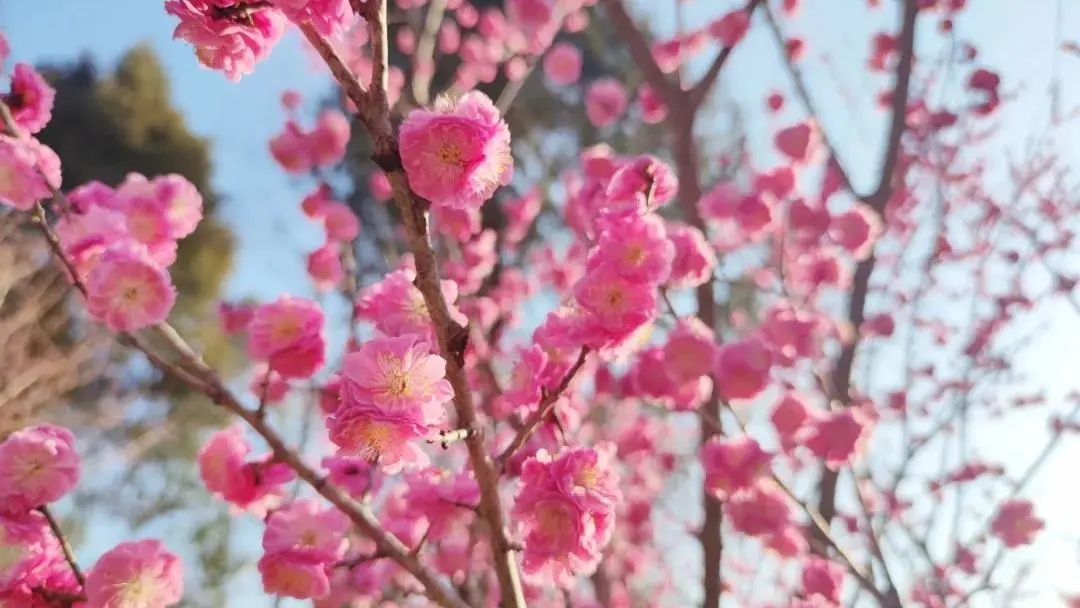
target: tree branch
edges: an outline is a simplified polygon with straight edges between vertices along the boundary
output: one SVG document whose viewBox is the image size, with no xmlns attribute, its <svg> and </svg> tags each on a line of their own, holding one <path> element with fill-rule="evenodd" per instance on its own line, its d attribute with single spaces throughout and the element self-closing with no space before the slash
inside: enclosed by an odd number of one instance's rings
<svg viewBox="0 0 1080 608">
<path fill-rule="evenodd" d="M 405 228 L 406 238 L 414 258 L 416 273 L 414 284 L 423 296 L 435 331 L 440 352 L 447 363 L 446 376 L 454 391 L 453 403 L 459 427 L 480 429 L 480 422 L 464 367 L 464 355 L 469 331 L 451 318 L 448 305 L 443 295 L 434 251 L 429 241 L 427 218 L 429 203 L 412 193 L 402 166 L 397 138 L 392 128 L 386 93 L 387 41 L 386 0 L 367 0 L 357 10 L 368 22 L 374 64 L 372 83 L 366 93 L 337 55 L 326 50 L 329 46 L 319 34 L 304 24 L 301 29 L 330 67 L 332 72 L 357 108 L 357 117 L 372 138 L 374 163 L 386 173 Z M 488 524 L 494 562 L 505 608 L 524 608 L 526 604 L 513 548 L 510 543 L 499 494 L 499 474 L 486 449 L 482 432 L 478 432 L 465 439 L 471 465 L 481 492 L 480 512 Z"/>
<path fill-rule="evenodd" d="M 80 586 L 85 585 L 85 576 L 78 564 L 73 550 L 69 542 L 63 532 L 58 522 L 46 504 L 36 508 L 46 519 L 50 528 L 52 533 L 60 545 L 64 556 L 73 574 Z"/>
<path fill-rule="evenodd" d="M 722 48 L 700 81 L 689 91 L 690 103 L 695 110 L 700 107 L 707 97 L 712 87 L 715 83 L 723 67 L 734 49 L 734 45 Z M 759 6 L 763 6 L 765 11 L 769 10 L 764 0 L 750 0 L 743 9 L 750 18 Z"/>
<path fill-rule="evenodd" d="M 553 413 L 555 405 L 584 364 L 589 351 L 588 347 L 583 347 L 576 361 L 563 377 L 559 384 L 553 389 L 545 392 L 535 412 L 518 432 L 510 444 L 496 459 L 496 465 L 500 470 L 504 468 L 509 458 L 526 443 L 529 438 Z"/>
<path fill-rule="evenodd" d="M 611 23 L 619 36 L 626 44 L 633 60 L 641 70 L 645 79 L 661 97 L 667 106 L 673 110 L 684 98 L 683 91 L 663 73 L 656 61 L 643 34 L 627 11 L 621 0 L 601 0 Z"/>
<path fill-rule="evenodd" d="M 884 208 L 895 191 L 895 175 L 900 156 L 901 140 L 907 125 L 906 119 L 911 77 L 915 51 L 915 30 L 919 7 L 919 0 L 904 0 L 902 8 L 902 23 L 899 42 L 901 55 L 898 63 L 896 81 L 892 101 L 892 115 L 888 135 L 886 151 L 877 187 L 871 195 L 860 198 L 884 219 Z M 876 263 L 876 256 L 872 253 L 856 266 L 848 312 L 848 319 L 853 335 L 850 342 L 843 347 L 832 374 L 831 401 L 845 408 L 851 404 L 851 378 L 855 352 L 859 343 L 861 327 L 865 319 L 865 307 L 869 290 L 870 279 Z M 826 522 L 831 522 L 836 513 L 835 500 L 838 472 L 825 468 L 821 478 L 818 509 Z"/>
</svg>

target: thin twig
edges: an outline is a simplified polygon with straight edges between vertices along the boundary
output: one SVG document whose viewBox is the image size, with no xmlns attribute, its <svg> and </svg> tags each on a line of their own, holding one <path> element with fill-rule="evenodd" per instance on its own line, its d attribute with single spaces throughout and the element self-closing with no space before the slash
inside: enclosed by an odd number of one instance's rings
<svg viewBox="0 0 1080 608">
<path fill-rule="evenodd" d="M 504 468 L 509 459 L 523 446 L 531 436 L 553 413 L 555 405 L 584 364 L 589 352 L 589 347 L 583 347 L 576 361 L 563 377 L 557 386 L 550 390 L 544 389 L 544 394 L 535 412 L 526 422 L 508 446 L 495 460 L 500 469 Z"/>
<path fill-rule="evenodd" d="M 63 532 L 58 522 L 47 505 L 42 505 L 36 509 L 45 517 L 54 536 L 60 545 L 65 558 L 75 578 L 81 586 L 85 584 L 85 576 L 78 564 L 73 550 L 69 542 Z"/>
</svg>

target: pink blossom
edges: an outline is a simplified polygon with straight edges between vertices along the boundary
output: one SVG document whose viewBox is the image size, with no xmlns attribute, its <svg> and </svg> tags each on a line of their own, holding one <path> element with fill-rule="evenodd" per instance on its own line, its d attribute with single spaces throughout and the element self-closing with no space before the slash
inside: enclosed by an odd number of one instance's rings
<svg viewBox="0 0 1080 608">
<path fill-rule="evenodd" d="M 801 122 L 779 130 L 774 137 L 774 144 L 778 150 L 792 161 L 798 164 L 805 164 L 810 162 L 817 150 L 818 130 L 816 124 L 812 122 Z"/>
<path fill-rule="evenodd" d="M 736 9 L 729 12 L 720 19 L 715 21 L 708 26 L 709 33 L 721 43 L 724 47 L 734 47 L 745 35 L 749 28 L 750 22 L 749 17 L 746 10 L 741 9 Z"/>
<path fill-rule="evenodd" d="M 166 0 L 165 11 L 180 20 L 172 37 L 183 39 L 192 45 L 200 63 L 210 68 L 223 71 L 230 80 L 237 81 L 243 76 L 253 72 L 255 64 L 266 57 L 285 31 L 286 18 L 278 9 L 268 7 L 233 5 L 233 10 L 226 10 L 227 6 L 216 0 Z"/>
<path fill-rule="evenodd" d="M 392 187 L 386 174 L 380 170 L 376 169 L 369 175 L 368 182 L 368 188 L 371 195 L 377 202 L 385 202 L 389 200 L 393 193 Z"/>
<path fill-rule="evenodd" d="M 283 485 L 295 477 L 292 469 L 286 464 L 269 462 L 269 458 L 247 462 L 251 447 L 244 437 L 244 427 L 238 424 L 213 434 L 197 455 L 200 474 L 207 490 L 242 509 L 258 512 L 266 508 L 267 503 L 276 499 L 276 495 Z"/>
<path fill-rule="evenodd" d="M 156 540 L 142 540 L 121 543 L 101 556 L 87 575 L 85 588 L 88 608 L 110 608 L 120 606 L 171 606 L 180 602 L 183 594 L 183 568 L 179 559 Z"/>
<path fill-rule="evenodd" d="M 327 456 L 321 462 L 322 467 L 328 471 L 328 479 L 333 483 L 345 489 L 355 498 L 360 498 L 369 492 L 376 492 L 381 484 L 381 476 L 371 468 L 370 463 L 363 459 L 340 456 Z"/>
<path fill-rule="evenodd" d="M 607 212 L 622 215 L 629 213 L 639 213 L 662 206 L 673 200 L 678 190 L 678 180 L 672 168 L 661 160 L 649 155 L 641 155 L 622 165 L 611 177 L 605 192 Z"/>
<path fill-rule="evenodd" d="M 535 581 L 553 582 L 564 587 L 577 575 L 592 573 L 599 562 L 602 550 L 609 540 L 614 526 L 614 507 L 621 498 L 615 486 L 615 479 L 609 467 L 610 452 L 579 448 L 562 450 L 556 457 L 542 450 L 524 463 L 521 473 L 522 485 L 515 498 L 513 516 L 521 522 L 525 547 L 522 558 L 523 574 Z"/>
<path fill-rule="evenodd" d="M 759 395 L 770 383 L 770 369 L 772 365 L 772 357 L 765 345 L 759 339 L 749 338 L 721 346 L 717 354 L 716 363 L 716 376 L 720 392 L 724 400 L 751 399 Z"/>
<path fill-rule="evenodd" d="M 713 269 L 717 264 L 716 255 L 703 234 L 697 228 L 677 222 L 667 222 L 667 236 L 675 247 L 675 257 L 672 263 L 672 271 L 667 285 L 673 288 L 688 288 L 700 286 L 709 281 L 712 276 Z"/>
<path fill-rule="evenodd" d="M 1030 501 L 1022 499 L 1010 499 L 1000 504 L 991 524 L 991 533 L 1003 542 L 1006 547 L 1012 548 L 1032 544 L 1035 538 L 1045 526 L 1045 522 L 1034 514 L 1034 506 Z"/>
<path fill-rule="evenodd" d="M 627 97 L 626 90 L 620 82 L 611 77 L 604 77 L 592 83 L 587 90 L 585 97 L 585 104 L 586 114 L 591 123 L 599 128 L 615 123 L 625 113 L 627 106 Z"/>
<path fill-rule="evenodd" d="M 783 394 L 777 402 L 770 416 L 770 420 L 779 435 L 783 439 L 789 440 L 805 427 L 812 417 L 810 409 L 805 397 L 795 391 L 790 391 Z"/>
<path fill-rule="evenodd" d="M 871 315 L 865 320 L 860 329 L 863 334 L 867 336 L 876 336 L 889 337 L 893 335 L 896 327 L 896 323 L 892 314 L 888 313 L 879 313 L 881 314 Z"/>
<path fill-rule="evenodd" d="M 829 560 L 814 556 L 806 561 L 801 575 L 803 590 L 808 597 L 819 596 L 830 602 L 839 603 L 845 575 L 845 570 L 843 566 Z"/>
<path fill-rule="evenodd" d="M 714 438 L 702 448 L 701 458 L 706 477 L 706 482 L 711 493 L 719 500 L 726 500 L 738 492 L 751 488 L 758 480 L 767 475 L 771 463 L 772 455 L 762 450 L 758 442 L 747 436 L 732 438 Z"/>
<path fill-rule="evenodd" d="M 712 372 L 718 348 L 713 331 L 696 317 L 679 318 L 664 347 L 665 355 L 665 365 L 668 373 L 676 380 L 682 382 L 695 380 Z"/>
<path fill-rule="evenodd" d="M 638 89 L 638 105 L 641 112 L 641 120 L 647 124 L 658 124 L 664 121 L 668 114 L 668 108 L 658 93 L 649 84 L 641 84 Z"/>
<path fill-rule="evenodd" d="M 352 10 L 348 0 L 276 0 L 272 3 L 284 13 L 287 18 L 297 24 L 310 23 L 315 30 L 326 37 L 333 37 L 344 31 L 351 21 L 353 16 Z"/>
<path fill-rule="evenodd" d="M 492 197 L 496 189 L 509 183 L 513 175 L 509 129 L 493 102 L 482 93 L 473 90 L 456 101 L 443 97 L 438 99 L 433 110 L 419 109 L 411 111 L 400 128 L 400 143 L 402 160 L 410 185 L 417 194 L 430 200 L 434 205 L 464 208 L 476 208 Z"/>
<path fill-rule="evenodd" d="M 126 246 L 122 243 L 104 251 L 86 278 L 88 312 L 97 320 L 116 332 L 127 332 L 142 329 L 165 321 L 175 302 L 177 294 L 168 273 L 150 258 L 148 252 L 135 246 Z"/>
<path fill-rule="evenodd" d="M 353 405 L 342 407 L 326 420 L 330 440 L 340 448 L 339 453 L 345 455 L 355 455 L 371 463 L 377 463 L 385 474 L 394 474 L 406 467 L 419 468 L 427 465 L 430 459 L 417 442 L 431 437 L 432 429 L 417 411 L 385 412 L 371 405 Z"/>
<path fill-rule="evenodd" d="M 822 205 L 813 205 L 802 199 L 798 199 L 789 204 L 788 215 L 788 229 L 794 235 L 796 242 L 808 245 L 817 243 L 822 235 L 828 231 L 831 221 L 830 212 Z"/>
<path fill-rule="evenodd" d="M 449 207 L 436 207 L 431 212 L 434 228 L 438 233 L 459 241 L 468 241 L 475 235 L 482 231 L 482 219 L 480 209 L 472 208 L 465 209 Z"/>
<path fill-rule="evenodd" d="M 23 511 L 57 501 L 69 492 L 78 482 L 80 470 L 80 460 L 74 446 L 75 437 L 68 429 L 48 424 L 40 424 L 21 429 L 10 434 L 0 445 L 0 510 Z"/>
<path fill-rule="evenodd" d="M 315 165 L 332 165 L 341 161 L 344 157 L 351 133 L 351 126 L 348 119 L 340 111 L 329 109 L 319 113 L 314 130 L 310 133 L 309 142 L 312 158 Z M 347 0 L 334 0 L 342 3 L 347 9 L 348 5 Z"/>
<path fill-rule="evenodd" d="M 795 307 L 790 301 L 780 300 L 771 305 L 762 315 L 759 336 L 772 350 L 777 364 L 789 366 L 799 359 L 812 358 L 820 354 L 822 344 L 828 320 L 818 312 Z"/>
<path fill-rule="evenodd" d="M 322 365 L 325 359 L 325 340 L 323 334 L 324 315 L 320 306 L 312 300 L 288 296 L 282 296 L 273 302 L 258 306 L 248 327 L 248 352 L 254 360 L 267 362 L 272 369 L 286 378 L 306 378 L 314 374 Z"/>
<path fill-rule="evenodd" d="M 357 238 L 361 229 L 359 221 L 354 211 L 345 204 L 335 201 L 325 201 L 320 209 L 328 240 L 348 243 Z"/>
<path fill-rule="evenodd" d="M 91 180 L 68 192 L 66 196 L 76 214 L 84 214 L 89 212 L 92 208 L 99 207 L 111 208 L 117 195 L 115 191 L 104 183 L 96 180 Z"/>
<path fill-rule="evenodd" d="M 656 314 L 656 302 L 654 290 L 650 285 L 626 281 L 607 266 L 603 266 L 588 274 L 574 286 L 575 300 L 585 314 L 584 318 L 588 328 L 586 332 L 591 344 L 595 346 L 624 339 L 651 320 Z"/>
<path fill-rule="evenodd" d="M 559 42 L 551 47 L 543 59 L 543 67 L 545 74 L 550 81 L 557 85 L 567 86 L 577 82 L 580 77 L 583 63 L 581 51 L 574 45 L 567 42 Z"/>
<path fill-rule="evenodd" d="M 834 218 L 830 231 L 836 244 L 850 252 L 859 260 L 864 259 L 870 252 L 883 229 L 880 218 L 877 213 L 864 204 L 857 203 L 846 212 Z"/>
<path fill-rule="evenodd" d="M 0 134 L 0 202 L 22 210 L 29 210 L 40 200 L 48 198 L 52 192 L 52 187 L 60 187 L 60 160 L 52 150 L 33 139 L 22 139 Z"/>
<path fill-rule="evenodd" d="M 507 0 L 505 8 L 507 23 L 515 34 L 525 36 L 525 48 L 528 52 L 537 54 L 549 46 L 558 30 L 560 24 L 558 19 L 561 8 L 558 0 Z"/>
<path fill-rule="evenodd" d="M 869 438 L 873 421 L 861 407 L 848 407 L 815 421 L 810 435 L 804 444 L 818 457 L 823 460 L 828 468 L 835 470 L 848 465 L 857 457 L 858 453 Z"/>
<path fill-rule="evenodd" d="M 770 483 L 759 483 L 747 491 L 735 494 L 731 499 L 724 503 L 725 511 L 729 518 L 734 529 L 746 535 L 767 538 L 783 532 L 792 519 L 792 510 L 787 496 L 781 489 Z"/>
<path fill-rule="evenodd" d="M 392 336 L 411 334 L 432 342 L 435 337 L 428 308 L 422 294 L 412 281 L 416 272 L 409 270 L 398 270 L 389 274 L 380 282 L 365 289 L 356 305 L 358 316 L 374 325 L 379 332 Z M 444 299 L 451 308 L 451 317 L 456 321 L 463 324 L 468 321 L 452 304 L 457 300 L 458 290 L 454 281 L 443 280 L 442 287 Z"/>
<path fill-rule="evenodd" d="M 607 266 L 625 280 L 636 283 L 656 285 L 668 280 L 676 249 L 667 238 L 664 221 L 655 215 L 643 216 L 634 215 L 624 219 L 607 222 L 588 261 L 588 271 L 592 272 L 601 266 Z"/>
<path fill-rule="evenodd" d="M 418 340 L 413 334 L 399 337 L 379 336 L 365 343 L 356 351 L 345 356 L 341 369 L 343 401 L 348 405 L 355 403 L 367 404 L 391 412 L 418 409 L 429 423 L 436 423 L 442 419 L 445 405 L 453 398 L 453 390 L 445 377 L 446 361 L 440 356 L 431 354 L 432 344 Z"/>
<path fill-rule="evenodd" d="M 343 557 L 347 545 L 346 534 L 351 524 L 347 516 L 335 507 L 323 508 L 316 500 L 299 500 L 277 509 L 269 516 L 262 540 L 263 550 L 267 553 L 275 553 L 290 550 L 307 553 L 316 557 L 323 562 L 332 562 Z"/>
<path fill-rule="evenodd" d="M 34 511 L 7 514 L 0 509 L 0 572 L 0 598 L 3 598 L 2 592 L 21 586 L 36 586 L 42 583 L 50 565 L 62 562 L 63 558 L 58 544 L 53 536 L 45 517 L 41 513 Z"/>
<path fill-rule="evenodd" d="M 511 246 L 521 242 L 528 234 L 533 225 L 534 221 L 542 209 L 543 201 L 538 190 L 534 189 L 522 196 L 505 202 L 503 208 L 507 216 L 507 224 L 503 238 L 504 242 Z"/>
<path fill-rule="evenodd" d="M 428 538 L 440 538 L 450 533 L 456 526 L 469 523 L 473 512 L 461 506 L 479 505 L 480 493 L 478 485 L 470 470 L 455 473 L 448 470 L 430 467 L 409 475 L 406 479 L 406 489 L 403 496 L 406 505 L 405 512 L 417 518 L 426 518 L 428 522 Z"/>
<path fill-rule="evenodd" d="M 247 303 L 232 303 L 223 301 L 219 303 L 218 310 L 219 322 L 223 331 L 227 334 L 235 334 L 245 330 L 253 317 L 255 309 L 254 305 Z"/>
<path fill-rule="evenodd" d="M 314 162 L 311 142 L 308 136 L 294 120 L 288 120 L 284 127 L 284 131 L 270 140 L 269 145 L 270 153 L 282 168 L 291 173 L 307 173 L 313 168 Z"/>
<path fill-rule="evenodd" d="M 128 234 L 150 250 L 166 247 L 174 240 L 170 238 L 170 228 L 167 217 L 163 209 L 159 207 L 152 198 L 144 197 L 138 197 L 128 204 L 126 210 L 126 226 Z"/>
<path fill-rule="evenodd" d="M 522 561 L 523 574 L 539 583 L 552 581 L 561 586 L 567 586 L 574 577 L 594 571 L 600 560 L 600 550 L 595 539 L 595 523 L 589 514 L 578 507 L 569 497 L 554 492 L 546 492 L 535 496 L 519 493 L 513 514 L 520 521 L 525 533 Z"/>
<path fill-rule="evenodd" d="M 55 95 L 55 91 L 30 64 L 16 63 L 13 69 L 9 93 L 0 97 L 7 106 L 17 127 L 26 133 L 33 134 L 42 130 L 51 118 Z"/>
<path fill-rule="evenodd" d="M 261 575 L 264 591 L 269 594 L 300 599 L 316 599 L 324 597 L 330 593 L 329 566 L 316 556 L 304 551 L 287 550 L 264 554 L 258 563 L 258 569 Z"/>
<path fill-rule="evenodd" d="M 333 289 L 345 279 L 345 272 L 341 259 L 340 248 L 336 242 L 329 242 L 307 255 L 307 271 L 319 291 L 328 291 Z"/>
<path fill-rule="evenodd" d="M 168 238 L 175 240 L 184 238 L 193 233 L 203 216 L 203 198 L 195 186 L 188 180 L 179 174 L 168 174 L 156 177 L 149 182 L 153 198 L 157 206 L 163 211 L 168 229 Z M 118 194 L 124 195 L 123 184 Z"/>
</svg>

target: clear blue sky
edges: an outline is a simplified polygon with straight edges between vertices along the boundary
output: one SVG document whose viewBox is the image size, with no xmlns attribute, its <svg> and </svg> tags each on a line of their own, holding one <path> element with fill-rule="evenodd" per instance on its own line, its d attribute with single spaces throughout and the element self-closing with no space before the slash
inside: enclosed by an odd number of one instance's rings
<svg viewBox="0 0 1080 608">
<path fill-rule="evenodd" d="M 311 103 L 327 90 L 327 79 L 291 34 L 254 73 L 236 84 L 199 66 L 187 45 L 170 40 L 175 21 L 164 13 L 161 0 L 52 1 L 0 0 L 0 23 L 12 45 L 15 59 L 34 62 L 71 60 L 84 52 L 109 65 L 133 44 L 147 41 L 157 51 L 172 79 L 173 95 L 193 130 L 214 140 L 215 184 L 227 197 L 226 216 L 240 237 L 241 248 L 229 289 L 231 294 L 271 297 L 284 290 L 306 291 L 302 254 L 320 243 L 319 229 L 306 225 L 297 208 L 301 189 L 274 166 L 265 146 L 284 119 L 278 101 L 286 86 L 300 90 Z M 859 185 L 872 183 L 884 124 L 869 100 L 882 86 L 881 79 L 870 80 L 863 68 L 867 50 L 867 33 L 896 25 L 892 11 L 866 16 L 864 1 L 806 0 L 802 16 L 786 30 L 805 36 L 810 43 L 806 73 L 827 129 Z M 1006 126 L 998 145 L 1016 148 L 1027 134 L 1043 129 L 1049 112 L 1047 91 L 1053 68 L 1055 0 L 1025 0 L 1021 2 L 977 2 L 957 24 L 961 33 L 979 43 L 982 62 L 1001 71 L 1005 90 L 1021 90 L 1021 102 L 1011 107 L 1001 119 Z M 1055 535 L 1068 532 L 1067 539 L 1040 543 L 1036 549 L 1046 567 L 1036 573 L 1047 591 L 1074 583 L 1079 574 L 1073 537 L 1080 533 L 1075 517 L 1080 500 L 1066 472 L 1080 456 L 1080 449 L 1061 450 L 1054 466 L 1033 489 Z M 765 92 L 774 88 L 790 91 L 770 34 L 757 26 L 727 67 L 722 81 L 726 94 L 745 108 L 750 134 L 766 132 L 768 124 L 760 109 Z M 1054 306 L 1044 312 L 1054 325 L 1024 362 L 1034 384 L 1050 386 L 1057 395 L 1074 386 L 1080 323 L 1068 310 Z M 979 446 L 989 457 L 1007 450 L 1009 463 L 1026 463 L 1041 444 L 1042 421 L 1033 420 L 1010 424 L 980 437 Z M 1080 59 L 1060 58 L 1064 108 L 1080 101 L 1080 88 L 1076 83 Z M 686 21 L 700 24 L 736 3 L 730 0 L 693 0 Z M 670 2 L 637 2 L 659 28 L 670 30 L 673 22 Z M 1078 160 L 1080 133 L 1075 126 L 1059 132 L 1060 151 L 1070 160 Z M 1080 38 L 1080 7 L 1073 5 L 1063 11 L 1065 40 Z M 757 151 L 763 151 L 769 142 L 751 138 Z M 1049 594 L 1037 606 L 1055 605 Z M 798 106 L 790 99 L 788 118 Z M 939 44 L 926 37 L 927 48 Z M 821 62 L 827 56 L 831 69 Z"/>
</svg>

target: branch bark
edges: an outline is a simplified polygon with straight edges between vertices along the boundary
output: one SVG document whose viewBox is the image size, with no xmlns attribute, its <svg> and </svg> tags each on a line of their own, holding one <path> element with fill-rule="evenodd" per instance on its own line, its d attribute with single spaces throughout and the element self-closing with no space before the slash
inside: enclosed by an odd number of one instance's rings
<svg viewBox="0 0 1080 608">
<path fill-rule="evenodd" d="M 885 153 L 878 184 L 873 193 L 860 199 L 874 210 L 884 220 L 884 208 L 895 192 L 895 176 L 900 157 L 901 139 L 907 127 L 906 119 L 915 49 L 915 27 L 919 9 L 917 0 L 905 0 L 902 6 L 902 23 L 899 42 L 900 56 L 891 107 L 891 118 Z M 830 400 L 844 408 L 851 405 L 851 378 L 855 352 L 859 343 L 861 326 L 865 319 L 865 307 L 869 291 L 869 284 L 876 262 L 876 256 L 872 253 L 856 266 L 848 311 L 848 318 L 853 334 L 851 341 L 842 348 L 832 374 Z M 818 510 L 826 522 L 830 524 L 836 513 L 835 496 L 839 472 L 825 468 L 821 477 Z"/>
<path fill-rule="evenodd" d="M 478 429 L 464 441 L 481 494 L 480 511 L 488 526 L 495 569 L 501 591 L 502 605 L 508 608 L 524 608 L 526 604 L 516 559 L 516 552 L 510 541 L 498 489 L 499 473 L 484 444 L 484 435 L 464 366 L 464 355 L 469 331 L 451 318 L 448 305 L 443 295 L 435 254 L 429 239 L 427 213 L 430 203 L 414 194 L 409 185 L 401 161 L 397 138 L 390 121 L 390 110 L 386 93 L 386 71 L 388 62 L 386 0 L 368 0 L 358 11 L 368 22 L 374 64 L 372 82 L 366 90 L 323 38 L 309 26 L 301 26 L 303 33 L 327 63 L 334 75 L 357 108 L 357 117 L 373 139 L 373 161 L 387 176 L 392 188 L 393 198 L 402 218 L 409 247 L 413 255 L 416 269 L 414 284 L 422 294 L 434 328 L 441 355 L 447 361 L 446 376 L 454 391 L 453 403 L 459 427 Z"/>
</svg>

